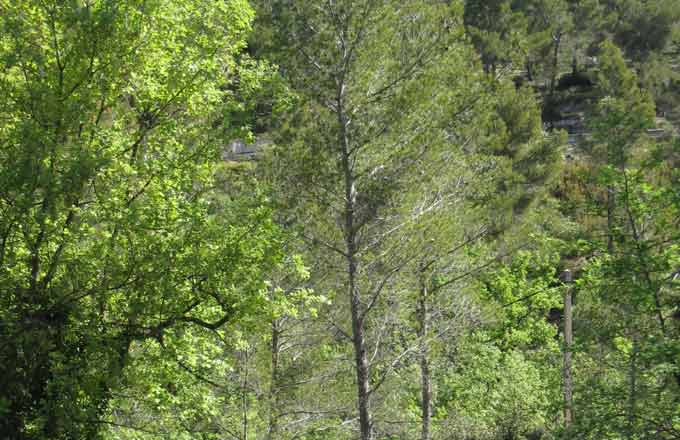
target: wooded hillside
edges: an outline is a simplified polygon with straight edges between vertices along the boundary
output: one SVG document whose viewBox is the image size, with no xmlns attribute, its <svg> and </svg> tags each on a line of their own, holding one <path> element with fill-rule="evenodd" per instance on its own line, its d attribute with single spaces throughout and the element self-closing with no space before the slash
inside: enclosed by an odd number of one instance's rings
<svg viewBox="0 0 680 440">
<path fill-rule="evenodd" d="M 390 440 L 673 440 L 680 436 L 680 1 L 661 0 L 0 0 L 0 325 L 0 440 L 90 439 Z"/>
</svg>

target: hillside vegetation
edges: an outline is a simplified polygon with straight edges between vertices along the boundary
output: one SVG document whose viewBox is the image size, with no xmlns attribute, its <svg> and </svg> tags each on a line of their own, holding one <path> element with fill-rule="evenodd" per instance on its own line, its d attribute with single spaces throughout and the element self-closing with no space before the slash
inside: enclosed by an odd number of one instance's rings
<svg viewBox="0 0 680 440">
<path fill-rule="evenodd" d="M 17 440 L 411 440 L 680 440 L 680 1 L 669 0 L 0 0 L 0 321 L 0 439 Z"/>
</svg>

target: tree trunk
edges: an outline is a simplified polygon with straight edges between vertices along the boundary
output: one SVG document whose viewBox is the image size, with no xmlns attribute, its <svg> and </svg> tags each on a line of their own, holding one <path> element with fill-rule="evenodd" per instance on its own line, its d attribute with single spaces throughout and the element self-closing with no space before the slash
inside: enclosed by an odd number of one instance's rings
<svg viewBox="0 0 680 440">
<path fill-rule="evenodd" d="M 616 194 L 615 193 L 615 189 L 610 185 L 607 189 L 607 248 L 609 255 L 613 254 L 614 248 L 614 237 L 613 233 L 614 227 L 614 211 Z"/>
<path fill-rule="evenodd" d="M 269 394 L 269 424 L 267 436 L 267 440 L 275 440 L 278 436 L 278 415 L 279 401 L 278 397 L 279 385 L 279 364 L 280 342 L 280 332 L 278 320 L 273 320 L 271 327 L 271 368 Z"/>
<path fill-rule="evenodd" d="M 572 317 L 572 288 L 569 284 L 565 290 L 564 299 L 564 368 L 563 372 L 564 392 L 564 424 L 565 432 L 569 432 L 571 428 L 573 419 L 573 390 L 572 367 L 572 348 L 573 340 Z M 564 276 L 564 280 L 567 284 L 572 282 L 572 275 L 570 271 L 565 271 Z"/>
<path fill-rule="evenodd" d="M 370 408 L 370 397 L 369 366 L 365 341 L 364 326 L 364 319 L 361 301 L 361 294 L 357 284 L 357 235 L 355 217 L 355 199 L 356 193 L 354 176 L 351 162 L 348 132 L 349 121 L 344 112 L 343 104 L 344 94 L 344 84 L 340 82 L 337 99 L 337 112 L 339 127 L 342 159 L 341 163 L 344 181 L 345 202 L 344 217 L 344 234 L 346 251 L 348 292 L 350 303 L 352 326 L 352 339 L 355 356 L 355 365 L 357 381 L 357 403 L 361 436 L 361 440 L 372 440 L 372 426 Z"/>
<path fill-rule="evenodd" d="M 432 391 L 428 353 L 428 344 L 426 340 L 429 330 L 429 315 L 428 290 L 424 280 L 421 275 L 421 283 L 418 301 L 417 312 L 419 324 L 417 335 L 422 345 L 419 362 L 420 366 L 421 384 L 421 440 L 430 440 L 430 428 L 432 409 Z"/>
<path fill-rule="evenodd" d="M 553 44 L 554 42 L 553 51 L 552 70 L 551 74 L 550 89 L 550 95 L 552 96 L 556 88 L 556 84 L 557 80 L 559 64 L 559 53 L 561 42 L 562 35 L 560 30 L 553 37 Z"/>
<path fill-rule="evenodd" d="M 248 412 L 249 407 L 247 390 L 249 378 L 249 352 L 247 347 L 244 352 L 244 368 L 242 381 L 241 385 L 242 423 L 242 440 L 248 440 L 248 425 L 249 421 Z"/>
<path fill-rule="evenodd" d="M 637 357 L 639 348 L 637 335 L 633 335 L 632 348 L 630 358 L 629 380 L 630 390 L 629 388 L 628 411 L 628 427 L 627 438 L 632 439 L 636 438 L 635 432 L 636 430 L 637 406 Z"/>
<path fill-rule="evenodd" d="M 365 344 L 363 323 L 361 319 L 359 310 L 360 302 L 359 292 L 355 290 L 355 293 L 351 294 L 353 342 L 355 353 L 355 362 L 357 378 L 357 391 L 359 418 L 361 437 L 362 440 L 372 440 L 372 427 L 370 409 L 370 397 L 369 368 Z"/>
</svg>

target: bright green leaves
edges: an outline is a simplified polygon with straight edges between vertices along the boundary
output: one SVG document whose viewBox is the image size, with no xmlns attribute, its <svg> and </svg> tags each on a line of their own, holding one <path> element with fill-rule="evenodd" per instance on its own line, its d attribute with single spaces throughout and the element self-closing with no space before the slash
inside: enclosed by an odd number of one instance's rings
<svg viewBox="0 0 680 440">
<path fill-rule="evenodd" d="M 502 267 L 484 280 L 485 288 L 482 294 L 486 299 L 493 300 L 499 309 L 499 320 L 497 326 L 490 333 L 500 346 L 505 348 L 520 347 L 537 347 L 554 344 L 554 338 L 560 331 L 559 320 L 555 318 L 561 311 L 562 296 L 564 288 L 558 280 L 556 271 L 559 263 L 559 256 L 555 254 L 543 255 L 539 253 L 519 252 L 508 267 Z"/>
<path fill-rule="evenodd" d="M 216 163 L 233 135 L 247 132 L 249 124 L 224 122 L 263 88 L 268 69 L 238 59 L 254 14 L 245 1 L 102 1 L 96 2 L 1 2 L 0 93 L 6 103 L 0 111 L 0 270 L 3 335 L 0 359 L 10 372 L 2 379 L 0 397 L 9 402 L 10 417 L 3 417 L 1 429 L 14 439 L 23 431 L 27 438 L 95 438 L 112 392 L 118 387 L 132 341 L 160 340 L 172 327 L 217 329 L 230 322 L 270 315 L 273 302 L 266 279 L 283 262 L 282 233 L 273 223 L 267 202 L 256 190 L 227 198 L 215 196 Z M 246 91 L 240 94 L 229 93 L 230 88 Z"/>
<path fill-rule="evenodd" d="M 479 341 L 474 340 L 461 346 L 455 367 L 443 374 L 438 407 L 443 409 L 435 416 L 446 430 L 446 435 L 475 435 L 481 438 L 528 438 L 533 435 L 540 435 L 553 414 L 551 404 L 557 397 L 558 370 L 548 367 L 547 359 L 532 359 L 519 350 L 504 351 L 494 346 L 485 345 Z"/>
<path fill-rule="evenodd" d="M 583 350 L 581 374 L 586 377 L 581 399 L 584 416 L 579 429 L 600 437 L 606 432 L 613 436 L 639 438 L 667 424 L 677 407 L 677 400 L 673 396 L 678 386 L 677 330 L 671 324 L 677 288 L 670 281 L 677 268 L 677 224 L 668 221 L 678 216 L 677 197 L 673 190 L 672 165 L 675 140 L 654 140 L 646 131 L 655 125 L 654 105 L 648 93 L 640 89 L 636 75 L 627 65 L 621 51 L 609 41 L 601 45 L 600 71 L 598 75 L 598 86 L 603 96 L 591 117 L 592 137 L 590 173 L 583 176 L 588 193 L 589 208 L 596 220 L 589 228 L 591 256 L 584 268 L 579 284 L 576 323 L 597 323 L 576 328 Z"/>
</svg>

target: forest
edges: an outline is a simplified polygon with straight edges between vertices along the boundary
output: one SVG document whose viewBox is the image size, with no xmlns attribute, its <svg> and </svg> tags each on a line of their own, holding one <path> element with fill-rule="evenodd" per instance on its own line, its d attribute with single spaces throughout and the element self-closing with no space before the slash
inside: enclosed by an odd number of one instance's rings
<svg viewBox="0 0 680 440">
<path fill-rule="evenodd" d="M 680 0 L 0 0 L 0 440 L 680 440 Z"/>
</svg>

